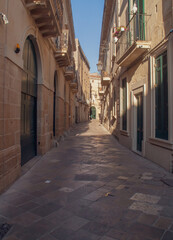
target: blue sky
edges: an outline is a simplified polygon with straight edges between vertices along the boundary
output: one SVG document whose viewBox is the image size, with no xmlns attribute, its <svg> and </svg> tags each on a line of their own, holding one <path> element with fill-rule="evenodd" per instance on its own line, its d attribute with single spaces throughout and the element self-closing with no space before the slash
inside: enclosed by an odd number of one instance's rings
<svg viewBox="0 0 173 240">
<path fill-rule="evenodd" d="M 96 65 L 98 61 L 99 53 L 100 37 L 101 33 L 102 19 L 104 3 L 104 0 L 71 0 L 72 7 L 73 17 L 75 32 L 75 37 L 79 39 L 82 48 L 90 64 L 91 70 L 90 68 L 90 73 L 97 72 L 97 67 Z"/>
</svg>

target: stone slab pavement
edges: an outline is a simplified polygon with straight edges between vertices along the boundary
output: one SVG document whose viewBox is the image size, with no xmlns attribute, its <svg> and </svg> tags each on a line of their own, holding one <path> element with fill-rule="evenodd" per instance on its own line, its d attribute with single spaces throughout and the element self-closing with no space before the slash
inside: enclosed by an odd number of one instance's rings
<svg viewBox="0 0 173 240">
<path fill-rule="evenodd" d="M 61 143 L 59 147 L 51 150 L 37 161 L 31 169 L 24 174 L 4 193 L 0 197 L 0 224 L 7 223 L 12 227 L 2 240 L 96 240 L 173 240 L 173 188 L 170 182 L 173 181 L 173 176 L 158 166 L 120 145 L 115 138 L 108 133 L 98 121 L 91 120 L 91 122 L 79 124 L 71 130 L 70 135 Z"/>
</svg>

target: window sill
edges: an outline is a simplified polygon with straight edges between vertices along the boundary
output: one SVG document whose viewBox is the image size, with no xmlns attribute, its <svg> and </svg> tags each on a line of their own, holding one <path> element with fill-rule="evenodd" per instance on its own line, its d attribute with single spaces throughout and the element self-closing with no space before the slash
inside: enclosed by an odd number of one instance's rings
<svg viewBox="0 0 173 240">
<path fill-rule="evenodd" d="M 173 143 L 168 140 L 166 140 L 155 138 L 151 138 L 150 136 L 149 140 L 149 144 L 150 143 L 157 146 L 171 150 L 173 150 Z"/>
<path fill-rule="evenodd" d="M 120 130 L 120 134 L 125 136 L 129 137 L 129 133 L 128 132 L 124 130 Z"/>
</svg>

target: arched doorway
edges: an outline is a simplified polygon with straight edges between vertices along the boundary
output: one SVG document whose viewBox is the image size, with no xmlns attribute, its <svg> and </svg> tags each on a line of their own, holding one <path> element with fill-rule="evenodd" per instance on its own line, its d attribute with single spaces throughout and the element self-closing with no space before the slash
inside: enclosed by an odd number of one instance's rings
<svg viewBox="0 0 173 240">
<path fill-rule="evenodd" d="M 96 109 L 93 105 L 90 110 L 90 115 L 92 119 L 96 119 Z"/>
<path fill-rule="evenodd" d="M 57 106 L 56 102 L 57 96 L 57 86 L 58 88 L 57 84 L 58 86 L 57 82 L 58 80 L 57 76 L 57 72 L 55 72 L 54 77 L 54 92 L 53 107 L 53 136 L 56 136 L 56 120 Z"/>
<path fill-rule="evenodd" d="M 24 47 L 23 55 L 24 65 L 22 82 L 21 91 L 21 165 L 23 165 L 27 162 L 37 154 L 36 141 L 37 143 L 37 133 L 36 135 L 37 127 L 36 129 L 37 123 L 37 70 L 37 66 L 35 49 L 33 44 L 30 38 L 28 37 L 25 42 Z"/>
</svg>

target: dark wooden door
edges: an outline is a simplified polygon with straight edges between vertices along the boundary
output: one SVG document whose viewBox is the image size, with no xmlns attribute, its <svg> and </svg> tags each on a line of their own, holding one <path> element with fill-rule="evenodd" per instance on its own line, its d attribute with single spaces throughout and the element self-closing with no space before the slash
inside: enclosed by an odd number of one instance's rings
<svg viewBox="0 0 173 240">
<path fill-rule="evenodd" d="M 141 152 L 142 151 L 142 147 L 143 133 L 143 97 L 142 93 L 136 96 L 137 100 L 137 150 Z"/>
<path fill-rule="evenodd" d="M 34 47 L 32 41 L 28 38 L 25 43 L 24 50 L 23 58 L 24 60 L 24 71 L 22 81 L 21 103 L 21 165 L 23 165 L 36 155 L 36 124 L 37 120 L 36 116 L 37 108 L 37 72 L 36 57 Z"/>
</svg>

